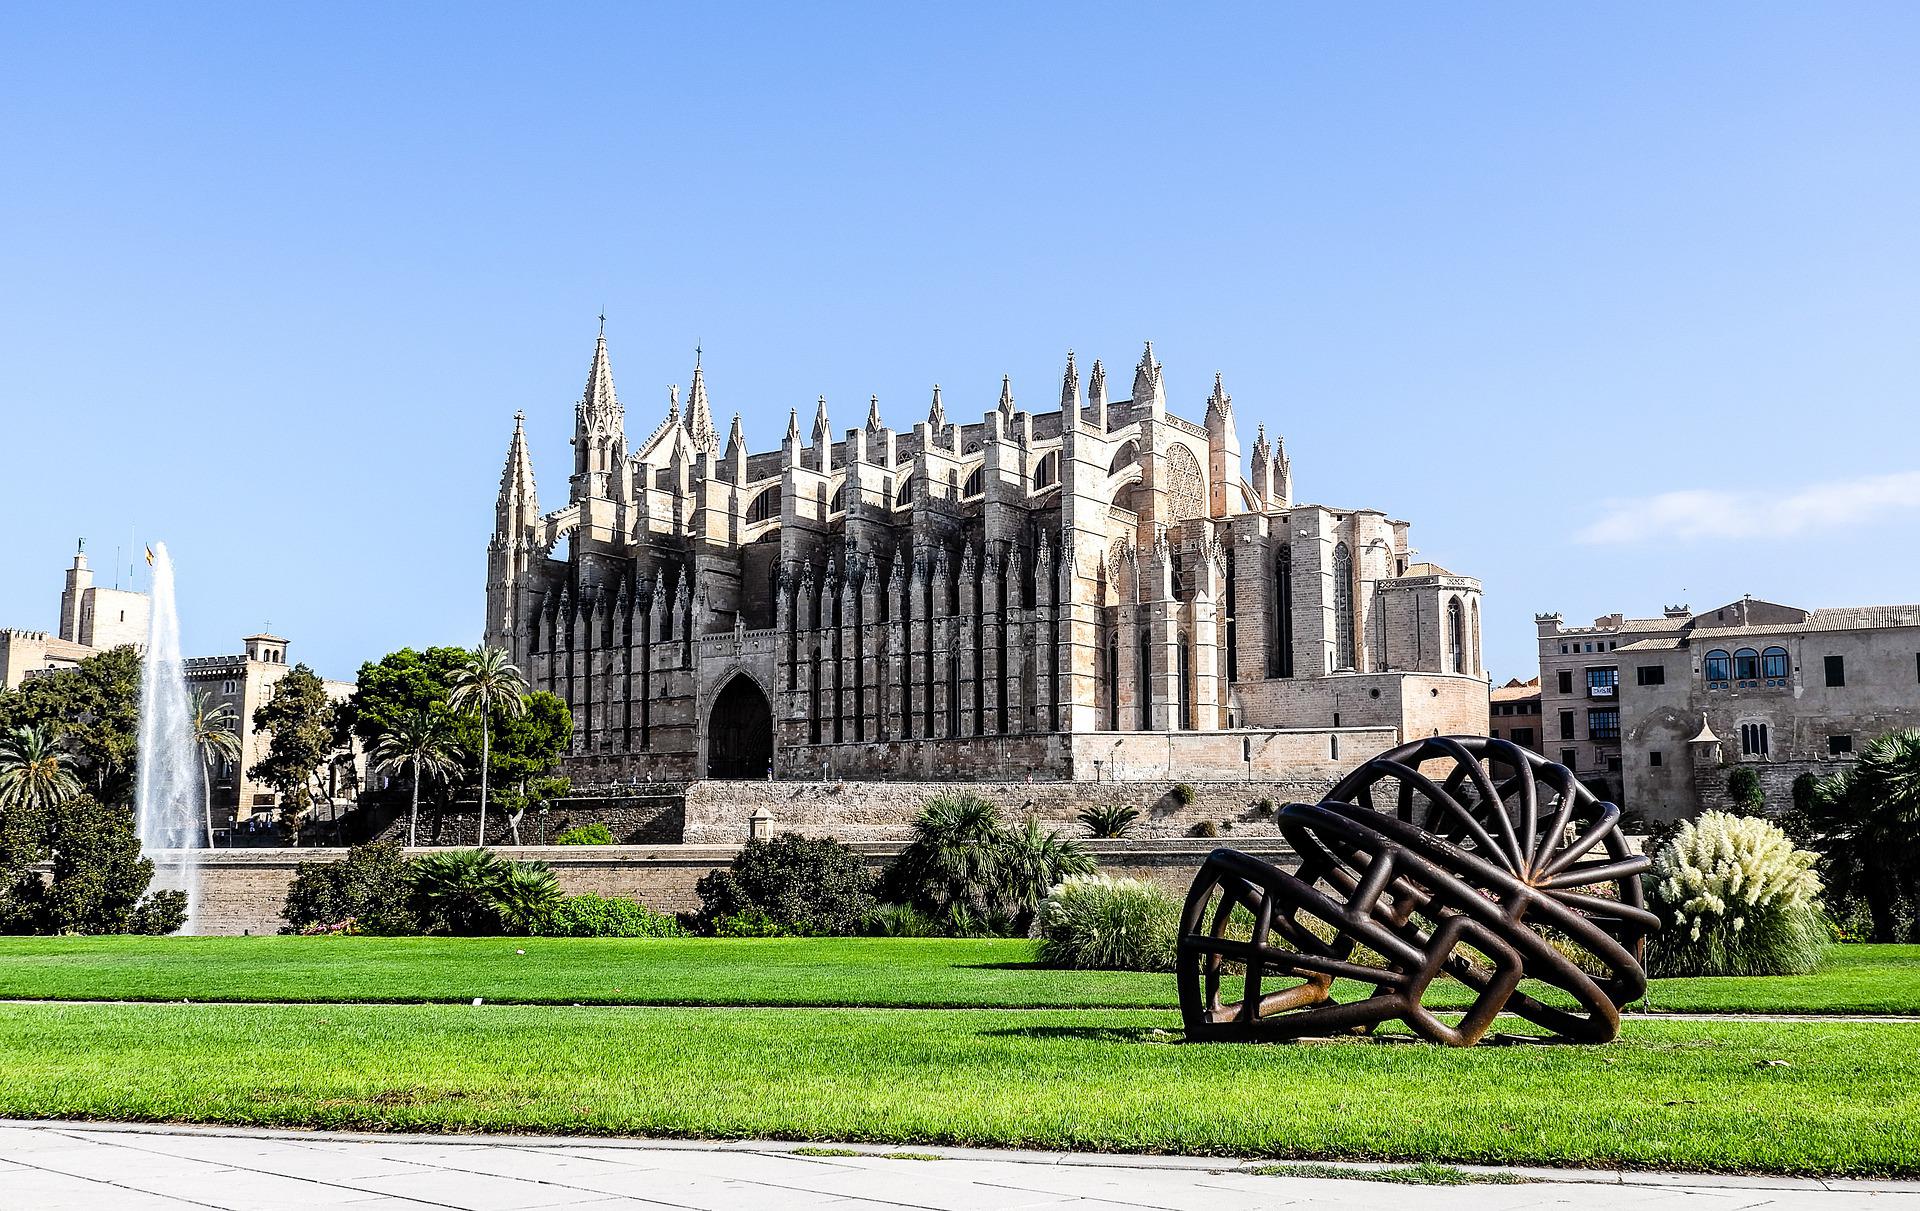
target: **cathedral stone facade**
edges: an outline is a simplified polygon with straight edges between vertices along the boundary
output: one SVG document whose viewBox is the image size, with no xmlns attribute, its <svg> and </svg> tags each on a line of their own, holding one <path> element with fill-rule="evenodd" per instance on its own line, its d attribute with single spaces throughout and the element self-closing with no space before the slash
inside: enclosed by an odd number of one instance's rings
<svg viewBox="0 0 1920 1211">
<path fill-rule="evenodd" d="M 630 449 L 602 332 L 574 418 L 573 465 L 564 508 L 541 511 L 521 414 L 509 444 L 488 554 L 485 642 L 508 649 L 535 688 L 553 691 L 572 707 L 575 735 L 568 767 L 577 782 L 751 778 L 1196 780 L 1322 778 L 1409 736 L 1484 729 L 1488 694 L 1480 660 L 1480 583 L 1412 558 L 1406 524 L 1373 510 L 1295 503 L 1285 446 L 1256 433 L 1249 476 L 1232 403 L 1217 374 L 1199 424 L 1173 413 L 1151 344 L 1135 366 L 1129 398 L 1110 400 L 1101 362 L 1082 374 L 1069 353 L 1056 409 L 1033 413 L 1018 406 L 1008 380 L 979 421 L 950 420 L 937 385 L 926 418 L 902 433 L 887 426 L 874 398 L 861 425 L 835 432 L 822 398 L 806 431 L 795 410 L 777 450 L 750 453 L 738 414 L 721 437 L 698 358 L 684 403 L 670 390 L 666 416 Z"/>
</svg>

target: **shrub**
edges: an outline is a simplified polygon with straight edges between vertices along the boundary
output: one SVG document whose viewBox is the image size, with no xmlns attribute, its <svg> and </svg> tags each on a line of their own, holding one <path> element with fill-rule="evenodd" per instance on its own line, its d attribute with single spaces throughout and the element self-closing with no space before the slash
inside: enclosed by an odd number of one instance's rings
<svg viewBox="0 0 1920 1211">
<path fill-rule="evenodd" d="M 496 895 L 507 879 L 511 864 L 484 848 L 432 852 L 414 861 L 411 872 L 412 903 L 425 932 L 468 936 L 498 933 L 502 923 Z"/>
<path fill-rule="evenodd" d="M 942 932 L 940 925 L 909 905 L 901 904 L 882 904 L 869 913 L 863 923 L 863 932 L 870 936 L 887 937 L 937 937 Z"/>
<path fill-rule="evenodd" d="M 1127 805 L 1104 804 L 1086 809 L 1078 813 L 1078 819 L 1087 829 L 1090 836 L 1094 838 L 1112 839 L 1124 837 L 1140 814 L 1139 808 Z"/>
<path fill-rule="evenodd" d="M 1817 855 L 1795 849 L 1780 827 L 1763 819 L 1711 811 L 1681 826 L 1654 859 L 1649 879 L 1652 904 L 1665 920 L 1665 928 L 1649 942 L 1649 965 L 1655 975 L 1760 975 L 1805 973 L 1814 969 L 1831 935 L 1818 899 L 1822 885 L 1812 869 Z"/>
<path fill-rule="evenodd" d="M 1749 815 L 1756 815 L 1765 809 L 1765 794 L 1759 775 L 1752 767 L 1743 765 L 1735 768 L 1728 776 L 1727 789 L 1732 804 L 1739 812 Z"/>
<path fill-rule="evenodd" d="M 603 822 L 593 822 L 568 828 L 557 835 L 554 840 L 554 844 L 576 846 L 601 845 L 611 845 L 615 843 L 615 839 L 609 827 Z"/>
<path fill-rule="evenodd" d="M 704 929 L 716 931 L 720 920 L 756 912 L 787 933 L 817 936 L 849 936 L 859 934 L 865 917 L 873 907 L 872 878 L 858 854 L 839 842 L 784 833 L 771 839 L 750 841 L 726 870 L 711 872 L 695 885 L 703 905 L 697 918 Z"/>
<path fill-rule="evenodd" d="M 682 937 L 685 931 L 674 917 L 653 911 L 635 900 L 605 898 L 591 893 L 563 897 L 531 931 L 538 936 L 561 937 Z"/>
<path fill-rule="evenodd" d="M 1791 794 L 1793 810 L 1796 817 L 1803 817 L 1812 810 L 1820 779 L 1811 772 L 1803 772 L 1794 779 L 1791 785 Z"/>
<path fill-rule="evenodd" d="M 0 927 L 14 933 L 55 934 L 165 933 L 178 929 L 185 921 L 185 895 L 160 892 L 147 895 L 153 872 L 152 860 L 141 857 L 131 810 L 124 806 L 104 803 L 82 793 L 46 807 L 37 826 L 39 842 L 51 851 L 51 876 L 47 881 L 24 871 L 0 905 Z"/>
<path fill-rule="evenodd" d="M 1215 838 L 1219 836 L 1219 828 L 1217 822 L 1210 820 L 1202 820 L 1193 825 L 1189 831 L 1191 835 L 1197 838 Z"/>
<path fill-rule="evenodd" d="M 1194 802 L 1196 795 L 1194 788 L 1189 784 L 1183 782 L 1174 785 L 1171 789 L 1170 793 L 1175 803 L 1182 807 L 1189 806 Z"/>
<path fill-rule="evenodd" d="M 891 902 L 907 904 L 955 935 L 968 936 L 989 933 L 1025 933 L 1046 889 L 1069 875 L 1090 872 L 1094 863 L 1079 846 L 1053 832 L 1045 832 L 1032 816 L 1019 831 L 1008 830 L 993 803 L 968 792 L 940 794 L 928 800 L 915 823 L 915 838 L 889 867 L 882 881 L 883 896 Z"/>
<path fill-rule="evenodd" d="M 728 938 L 760 938 L 793 936 L 793 932 L 760 909 L 747 909 L 716 918 L 713 922 L 714 936 Z"/>
<path fill-rule="evenodd" d="M 556 877 L 545 863 L 526 861 L 512 862 L 493 892 L 494 904 L 502 925 L 510 932 L 521 934 L 533 934 L 558 906 L 563 898 Z"/>
<path fill-rule="evenodd" d="M 1149 881 L 1086 874 L 1069 878 L 1051 890 L 1039 909 L 1038 924 L 1041 937 L 1040 961 L 1051 966 L 1088 969 L 1172 971 L 1180 907 L 1169 893 Z"/>
<path fill-rule="evenodd" d="M 320 926 L 322 933 L 351 920 L 357 932 L 393 935 L 418 933 L 421 925 L 411 906 L 409 866 L 397 841 L 368 843 L 351 848 L 343 860 L 299 863 L 281 915 L 289 922 L 282 933 L 301 933 Z"/>
</svg>

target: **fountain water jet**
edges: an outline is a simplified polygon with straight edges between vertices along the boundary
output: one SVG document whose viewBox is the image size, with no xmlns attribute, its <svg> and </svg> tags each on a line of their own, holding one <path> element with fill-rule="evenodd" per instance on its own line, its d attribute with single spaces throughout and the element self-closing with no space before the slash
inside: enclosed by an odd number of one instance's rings
<svg viewBox="0 0 1920 1211">
<path fill-rule="evenodd" d="M 182 933 L 194 933 L 199 904 L 198 851 L 210 843 L 202 813 L 204 765 L 193 732 L 192 712 L 182 660 L 171 560 L 164 542 L 153 545 L 150 627 L 143 664 L 136 773 L 136 824 L 142 855 L 155 861 L 154 889 L 184 890 L 188 898 L 188 918 Z"/>
</svg>

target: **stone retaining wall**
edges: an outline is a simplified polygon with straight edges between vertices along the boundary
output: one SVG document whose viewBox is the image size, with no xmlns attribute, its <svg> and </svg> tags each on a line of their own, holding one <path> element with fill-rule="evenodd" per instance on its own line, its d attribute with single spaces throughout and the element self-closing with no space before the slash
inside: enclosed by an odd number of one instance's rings
<svg viewBox="0 0 1920 1211">
<path fill-rule="evenodd" d="M 1273 836 L 1272 813 L 1291 801 L 1318 802 L 1333 783 L 1333 777 L 1277 781 L 1190 781 L 1194 801 L 1183 806 L 1173 797 L 1173 782 L 975 782 L 967 783 L 859 782 L 829 783 L 708 781 L 691 784 L 686 791 L 683 839 L 690 844 L 738 844 L 748 839 L 750 818 L 763 809 L 770 818 L 770 832 L 792 832 L 847 841 L 907 840 L 913 821 L 928 797 L 954 791 L 973 792 L 997 804 L 1011 823 L 1034 813 L 1048 826 L 1078 837 L 1085 835 L 1077 814 L 1096 804 L 1126 804 L 1141 810 L 1129 837 L 1142 839 L 1187 837 L 1210 822 L 1225 842 L 1246 835 Z"/>
<path fill-rule="evenodd" d="M 668 845 L 662 846 L 554 847 L 503 848 L 495 851 L 508 858 L 541 860 L 551 865 L 564 891 L 637 899 L 660 911 L 679 912 L 699 907 L 693 886 L 707 873 L 730 864 L 740 847 L 732 845 Z M 331 849 L 220 851 L 202 856 L 199 932 L 210 934 L 276 934 L 285 923 L 280 915 L 298 863 L 341 860 L 347 850 Z M 1229 844 L 1274 861 L 1288 852 L 1269 823 L 1260 832 L 1251 827 L 1226 840 L 1161 840 L 1087 842 L 1087 847 L 1106 873 L 1152 880 L 1183 896 L 1198 866 L 1216 844 Z M 858 843 L 853 846 L 877 872 L 902 848 L 899 843 Z M 168 855 L 161 854 L 156 864 L 169 867 Z"/>
</svg>

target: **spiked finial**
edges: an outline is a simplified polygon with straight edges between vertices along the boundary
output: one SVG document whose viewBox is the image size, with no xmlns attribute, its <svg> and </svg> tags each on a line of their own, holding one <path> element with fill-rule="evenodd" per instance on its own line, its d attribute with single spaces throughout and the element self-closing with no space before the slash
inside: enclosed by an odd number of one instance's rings
<svg viewBox="0 0 1920 1211">
<path fill-rule="evenodd" d="M 816 446 L 820 446 L 824 443 L 830 442 L 831 434 L 825 397 L 821 395 L 817 400 L 816 415 L 812 431 L 813 441 Z"/>
<path fill-rule="evenodd" d="M 738 451 L 744 451 L 745 447 L 742 419 L 740 413 L 736 411 L 732 417 L 727 446 L 727 454 L 730 459 Z"/>
<path fill-rule="evenodd" d="M 1061 406 L 1063 413 L 1070 409 L 1077 409 L 1079 398 L 1079 379 L 1074 352 L 1070 349 L 1067 356 L 1067 361 L 1062 383 Z"/>
<path fill-rule="evenodd" d="M 786 433 L 786 441 L 790 444 L 796 446 L 800 444 L 801 436 L 797 420 L 797 408 L 790 408 L 790 415 Z"/>
<path fill-rule="evenodd" d="M 1089 383 L 1089 404 L 1104 409 L 1107 403 L 1106 381 L 1103 363 L 1100 359 L 1096 359 L 1091 369 Z"/>
<path fill-rule="evenodd" d="M 870 405 L 866 423 L 866 428 L 869 432 L 876 433 L 884 428 L 879 411 L 877 394 L 872 394 L 870 398 Z"/>
<path fill-rule="evenodd" d="M 932 401 L 928 418 L 928 423 L 935 433 L 945 428 L 947 424 L 944 412 L 940 385 L 936 383 L 933 388 Z"/>
<path fill-rule="evenodd" d="M 997 407 L 1002 415 L 1011 418 L 1014 407 L 1014 402 L 1010 384 L 1010 375 L 1003 374 L 1003 381 Z"/>
<path fill-rule="evenodd" d="M 685 423 L 692 444 L 697 451 L 710 452 L 717 447 L 717 436 L 713 422 L 700 357 L 700 349 L 696 346 L 696 362 L 690 387 Z"/>
</svg>

